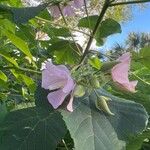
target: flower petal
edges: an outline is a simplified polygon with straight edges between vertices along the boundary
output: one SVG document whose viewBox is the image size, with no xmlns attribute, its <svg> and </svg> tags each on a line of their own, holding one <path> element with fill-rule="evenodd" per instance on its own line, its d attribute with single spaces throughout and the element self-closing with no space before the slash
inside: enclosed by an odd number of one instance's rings
<svg viewBox="0 0 150 150">
<path fill-rule="evenodd" d="M 111 72 L 112 74 L 112 78 L 114 82 L 125 83 L 129 83 L 128 74 L 129 69 L 129 65 L 128 62 L 124 62 L 126 63 L 120 63 L 116 65 L 113 67 Z"/>
<path fill-rule="evenodd" d="M 117 61 L 126 62 L 126 61 L 130 64 L 131 59 L 131 55 L 130 52 L 126 52 L 128 53 L 125 53 L 117 59 L 119 60 Z"/>
<path fill-rule="evenodd" d="M 74 16 L 75 15 L 73 7 L 70 5 L 68 5 L 64 7 L 62 11 L 64 16 Z"/>
<path fill-rule="evenodd" d="M 77 8 L 81 8 L 84 4 L 84 0 L 74 0 L 74 7 Z"/>
<path fill-rule="evenodd" d="M 137 81 L 129 81 L 128 76 L 128 70 L 129 72 L 131 58 L 130 58 L 131 56 L 129 52 L 122 55 L 122 56 L 118 58 L 118 61 L 120 61 L 120 63 L 114 66 L 111 71 L 113 81 L 122 89 L 132 92 L 136 92 L 135 90 L 136 84 L 137 86 Z"/>
<path fill-rule="evenodd" d="M 72 78 L 68 76 L 68 79 L 66 84 L 63 89 L 63 92 L 68 93 L 69 93 L 74 89 L 75 85 L 75 84 Z"/>
<path fill-rule="evenodd" d="M 74 98 L 72 93 L 71 96 L 71 97 L 69 102 L 67 106 L 67 110 L 71 112 L 73 112 L 73 100 Z"/>
<path fill-rule="evenodd" d="M 58 6 L 55 5 L 50 7 L 51 15 L 55 18 L 59 18 L 60 16 L 60 11 L 58 7 Z"/>
<path fill-rule="evenodd" d="M 60 88 L 64 86 L 65 86 L 66 82 L 67 82 L 67 78 L 66 73 L 58 68 L 50 62 L 46 62 L 45 64 L 46 64 L 45 68 L 42 72 L 42 86 L 43 88 L 52 90 Z"/>
<path fill-rule="evenodd" d="M 53 107 L 55 109 L 59 107 L 63 102 L 68 94 L 64 93 L 61 89 L 50 93 L 49 93 L 47 97 L 49 102 Z"/>
</svg>

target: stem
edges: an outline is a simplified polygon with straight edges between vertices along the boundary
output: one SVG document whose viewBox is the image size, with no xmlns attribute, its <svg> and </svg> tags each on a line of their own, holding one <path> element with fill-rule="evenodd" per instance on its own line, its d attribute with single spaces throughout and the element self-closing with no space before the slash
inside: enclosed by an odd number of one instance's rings
<svg viewBox="0 0 150 150">
<path fill-rule="evenodd" d="M 9 69 L 13 69 L 26 72 L 32 73 L 41 74 L 41 72 L 39 72 L 39 71 L 26 68 L 18 67 L 4 67 L 0 66 L 0 69 L 5 70 Z"/>
<path fill-rule="evenodd" d="M 111 3 L 109 6 L 109 7 L 121 5 L 135 4 L 142 3 L 146 3 L 150 2 L 150 0 L 139 0 L 137 1 L 127 1 L 129 2 L 125 1 L 127 2 L 123 2 Z"/>
<path fill-rule="evenodd" d="M 66 20 L 64 15 L 63 14 L 62 10 L 61 9 L 59 4 L 58 7 L 61 14 L 63 20 L 66 26 L 68 27 L 68 24 Z M 78 49 L 79 56 L 80 54 L 81 56 L 81 52 L 79 47 L 75 41 L 74 37 L 72 35 L 71 31 L 69 29 L 71 37 L 75 44 L 77 49 Z M 75 50 L 75 52 L 76 52 L 76 51 Z"/>
<path fill-rule="evenodd" d="M 104 6 L 103 7 L 101 11 L 98 19 L 95 26 L 93 31 L 91 37 L 90 37 L 84 52 L 80 62 L 80 65 L 82 63 L 85 57 L 88 52 L 91 45 L 93 41 L 93 39 L 97 31 L 104 16 L 106 11 L 107 11 L 107 10 L 109 6 L 109 0 L 105 0 Z"/>
<path fill-rule="evenodd" d="M 146 81 L 145 81 L 134 73 L 132 71 L 131 73 L 132 75 L 145 84 L 149 86 L 150 86 L 150 83 Z"/>
<path fill-rule="evenodd" d="M 89 17 L 88 9 L 87 8 L 87 4 L 86 0 L 84 0 L 84 4 L 85 10 L 88 20 L 89 27 L 91 27 Z"/>
<path fill-rule="evenodd" d="M 64 138 L 62 141 L 66 149 L 67 150 L 69 150 L 64 140 Z"/>
</svg>

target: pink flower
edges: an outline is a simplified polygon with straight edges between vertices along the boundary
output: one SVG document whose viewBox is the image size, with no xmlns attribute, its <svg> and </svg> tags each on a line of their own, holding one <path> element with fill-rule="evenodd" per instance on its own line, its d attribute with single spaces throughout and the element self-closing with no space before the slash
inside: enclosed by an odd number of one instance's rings
<svg viewBox="0 0 150 150">
<path fill-rule="evenodd" d="M 76 8 L 82 8 L 80 7 L 84 6 L 84 0 L 74 0 L 73 6 Z"/>
<path fill-rule="evenodd" d="M 67 106 L 67 109 L 72 112 L 73 110 L 73 92 L 72 92 L 75 86 L 75 84 L 71 76 L 69 70 L 65 67 L 67 66 L 61 65 L 55 65 L 50 61 L 48 61 L 44 63 L 42 67 L 42 86 L 44 89 L 55 90 L 55 91 L 50 92 L 47 97 L 49 102 L 53 107 L 53 108 L 57 109 L 63 102 L 68 95 L 71 94 L 71 97 L 69 102 Z"/>
<path fill-rule="evenodd" d="M 131 56 L 129 52 L 126 53 L 122 55 L 122 56 L 118 58 L 118 60 L 120 63 L 114 66 L 111 71 L 113 81 L 122 89 L 127 91 L 134 92 L 132 93 L 136 92 L 135 90 L 136 84 L 137 86 L 138 81 L 129 81 L 128 77 L 128 73 L 130 66 Z"/>
<path fill-rule="evenodd" d="M 80 9 L 84 4 L 84 0 L 73 0 L 67 3 L 68 4 L 60 5 L 60 8 L 64 16 L 74 16 L 75 15 L 75 11 L 76 9 Z M 60 10 L 59 9 L 57 5 L 53 5 L 55 6 L 51 6 L 50 11 L 51 9 L 51 13 L 54 18 L 57 18 L 61 16 Z"/>
</svg>

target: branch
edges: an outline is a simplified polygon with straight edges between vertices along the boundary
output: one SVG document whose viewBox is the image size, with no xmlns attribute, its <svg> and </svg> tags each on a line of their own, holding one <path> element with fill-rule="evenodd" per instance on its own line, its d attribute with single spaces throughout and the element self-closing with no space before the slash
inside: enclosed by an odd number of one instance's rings
<svg viewBox="0 0 150 150">
<path fill-rule="evenodd" d="M 112 3 L 108 6 L 111 7 L 121 5 L 135 4 L 142 3 L 146 3 L 150 2 L 150 0 L 140 0 L 136 1 L 137 0 L 133 1 L 129 1 L 123 2 Z"/>
<path fill-rule="evenodd" d="M 101 11 L 98 19 L 93 31 L 91 37 L 90 37 L 84 52 L 81 59 L 80 64 L 82 63 L 85 57 L 88 52 L 91 45 L 93 41 L 93 39 L 97 31 L 104 16 L 107 9 L 108 9 L 109 5 L 109 0 L 105 0 L 104 6 L 103 7 Z"/>
<path fill-rule="evenodd" d="M 36 16 L 35 18 L 38 20 L 43 21 L 43 22 L 51 24 L 57 26 L 68 29 L 74 31 L 84 34 L 90 37 L 91 35 L 87 33 L 86 33 L 83 31 L 73 28 L 64 26 L 65 25 L 61 25 L 57 23 L 53 22 L 49 20 L 47 20 L 43 18 Z"/>
<path fill-rule="evenodd" d="M 6 67 L 0 66 L 0 69 L 3 70 L 7 70 L 14 69 L 20 71 L 31 73 L 41 74 L 41 72 L 34 70 L 26 68 L 18 67 L 13 67 L 15 66 L 10 67 L 8 66 Z"/>
</svg>

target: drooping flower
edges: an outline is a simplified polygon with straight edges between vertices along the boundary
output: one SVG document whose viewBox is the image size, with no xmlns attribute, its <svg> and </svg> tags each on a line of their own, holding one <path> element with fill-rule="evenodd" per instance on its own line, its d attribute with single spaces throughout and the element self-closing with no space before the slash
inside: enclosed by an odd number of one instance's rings
<svg viewBox="0 0 150 150">
<path fill-rule="evenodd" d="M 122 89 L 127 91 L 134 92 L 132 93 L 136 92 L 135 90 L 136 84 L 137 86 L 138 81 L 129 81 L 128 76 L 129 70 L 130 68 L 131 56 L 129 52 L 126 53 L 122 55 L 122 56 L 118 58 L 118 61 L 121 63 L 119 63 L 112 68 L 111 72 L 113 81 Z"/>
<path fill-rule="evenodd" d="M 62 65 L 55 65 L 50 61 L 46 61 L 42 66 L 42 87 L 51 91 L 48 95 L 47 97 L 49 102 L 53 107 L 55 109 L 57 109 L 64 101 L 66 97 L 70 94 L 71 96 L 70 100 L 67 106 L 67 109 L 72 112 L 73 110 L 73 90 L 75 86 L 74 80 L 72 78 L 69 71 L 66 66 Z M 52 91 L 53 90 L 55 91 Z"/>
<path fill-rule="evenodd" d="M 80 9 L 84 4 L 84 0 L 73 0 L 71 1 L 70 1 L 64 4 L 60 5 L 60 8 L 64 16 L 74 16 L 75 15 L 75 11 L 76 9 Z M 57 18 L 61 16 L 61 13 L 58 6 L 56 5 L 54 5 L 50 7 L 50 9 L 51 13 L 54 18 Z"/>
</svg>

